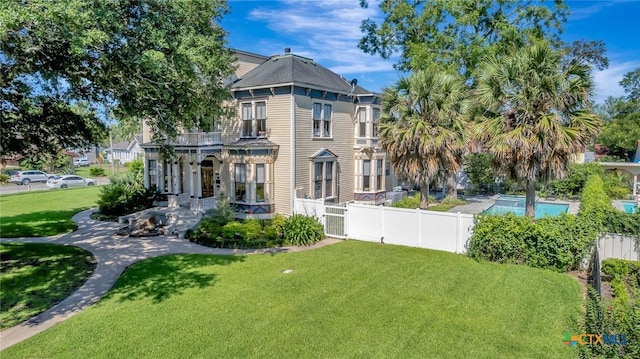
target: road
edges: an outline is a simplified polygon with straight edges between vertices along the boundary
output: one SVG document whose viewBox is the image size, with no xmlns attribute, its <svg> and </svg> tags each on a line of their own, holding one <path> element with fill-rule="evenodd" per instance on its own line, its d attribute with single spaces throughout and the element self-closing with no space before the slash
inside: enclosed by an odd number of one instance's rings
<svg viewBox="0 0 640 359">
<path fill-rule="evenodd" d="M 7 194 L 37 191 L 49 190 L 50 188 L 46 187 L 45 183 L 38 182 L 34 182 L 29 185 L 15 185 L 13 184 L 0 186 L 0 195 Z M 104 185 L 110 182 L 108 178 L 95 178 L 97 185 Z"/>
</svg>

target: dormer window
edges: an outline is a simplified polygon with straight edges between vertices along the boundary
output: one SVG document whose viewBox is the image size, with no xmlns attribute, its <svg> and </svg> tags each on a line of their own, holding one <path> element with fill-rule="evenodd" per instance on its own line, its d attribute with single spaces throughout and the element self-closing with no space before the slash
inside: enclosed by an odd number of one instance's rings
<svg viewBox="0 0 640 359">
<path fill-rule="evenodd" d="M 241 137 L 266 137 L 267 133 L 266 120 L 267 120 L 266 107 L 266 102 L 262 101 L 263 102 L 257 102 L 241 103 L 241 116 L 242 126 Z"/>
</svg>

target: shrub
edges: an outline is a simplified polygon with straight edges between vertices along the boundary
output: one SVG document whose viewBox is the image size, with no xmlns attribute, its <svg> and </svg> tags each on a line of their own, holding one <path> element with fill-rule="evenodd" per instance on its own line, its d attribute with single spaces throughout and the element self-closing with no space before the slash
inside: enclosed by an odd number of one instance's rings
<svg viewBox="0 0 640 359">
<path fill-rule="evenodd" d="M 241 239 L 245 237 L 246 231 L 245 227 L 239 222 L 234 221 L 226 224 L 222 227 L 222 235 L 226 240 L 230 240 Z"/>
<path fill-rule="evenodd" d="M 288 219 L 284 216 L 280 214 L 276 214 L 271 221 L 270 225 L 271 227 L 275 232 L 276 237 L 283 238 L 284 236 L 284 227 L 287 220 Z"/>
<path fill-rule="evenodd" d="M 413 196 L 408 196 L 393 204 L 393 207 L 402 208 L 415 209 L 420 207 L 421 195 L 419 192 L 418 194 L 417 194 Z M 435 202 L 435 198 L 433 196 L 429 196 L 429 201 L 430 203 Z"/>
<path fill-rule="evenodd" d="M 640 262 L 636 261 L 617 259 L 606 259 L 602 261 L 601 268 L 602 272 L 612 277 L 617 277 L 621 278 L 633 273 L 640 276 Z"/>
<path fill-rule="evenodd" d="M 6 174 L 0 174 L 0 183 L 9 183 L 10 179 L 10 176 Z"/>
<path fill-rule="evenodd" d="M 262 225 L 259 219 L 247 219 L 242 223 L 244 228 L 244 239 L 248 242 L 253 242 L 262 236 Z"/>
<path fill-rule="evenodd" d="M 604 176 L 604 171 L 602 167 L 599 163 L 591 162 L 593 163 L 575 164 L 570 164 L 567 170 L 567 174 L 565 178 L 561 180 L 554 180 L 549 183 L 550 191 L 555 194 L 564 197 L 578 197 L 582 191 L 588 177 L 592 175 Z"/>
<path fill-rule="evenodd" d="M 324 238 L 325 237 L 323 225 L 319 222 L 317 218 L 298 214 L 294 214 L 286 220 L 284 227 L 284 238 L 287 244 L 298 246 L 310 245 Z"/>
<path fill-rule="evenodd" d="M 136 173 L 140 173 L 144 171 L 144 164 L 142 159 L 140 158 L 136 158 L 136 159 L 127 163 L 126 165 L 129 171 L 130 172 L 135 174 Z"/>
<path fill-rule="evenodd" d="M 493 192 L 497 176 L 497 172 L 493 167 L 493 159 L 490 154 L 482 153 L 472 153 L 464 156 L 464 171 L 469 179 L 469 183 L 478 191 L 483 193 L 488 192 Z"/>
<path fill-rule="evenodd" d="M 454 205 L 463 205 L 467 203 L 464 199 L 457 198 L 451 197 L 447 197 L 440 202 L 441 204 Z"/>
<path fill-rule="evenodd" d="M 99 206 L 99 214 L 106 215 L 122 216 L 152 207 L 155 194 L 155 189 L 145 189 L 142 174 L 134 175 L 128 174 L 120 177 L 110 179 L 110 184 L 102 187 L 100 197 L 97 202 Z"/>
<path fill-rule="evenodd" d="M 223 226 L 228 223 L 234 220 L 234 212 L 229 202 L 229 199 L 222 193 L 218 202 L 215 209 L 208 212 L 205 216 L 206 218 L 210 218 L 212 221 L 220 226 Z"/>
<path fill-rule="evenodd" d="M 519 217 L 507 212 L 504 216 L 484 215 L 475 216 L 473 234 L 469 241 L 468 248 L 468 255 L 477 260 L 485 260 L 503 263 L 524 263 L 526 256 L 527 249 L 526 247 L 529 236 L 534 232 L 533 228 L 534 224 L 530 218 L 526 217 Z"/>
<path fill-rule="evenodd" d="M 100 167 L 91 167 L 89 170 L 89 172 L 90 176 L 97 177 L 102 177 L 106 176 L 106 173 L 104 168 Z"/>
</svg>

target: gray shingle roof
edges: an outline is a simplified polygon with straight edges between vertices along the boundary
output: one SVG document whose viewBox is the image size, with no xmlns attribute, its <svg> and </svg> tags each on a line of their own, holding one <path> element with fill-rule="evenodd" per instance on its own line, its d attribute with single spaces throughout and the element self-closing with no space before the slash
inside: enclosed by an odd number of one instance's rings
<svg viewBox="0 0 640 359">
<path fill-rule="evenodd" d="M 339 75 L 310 59 L 291 54 L 274 56 L 249 72 L 242 78 L 231 86 L 235 89 L 251 88 L 291 83 L 304 84 L 323 89 L 332 90 L 342 93 L 348 93 L 351 89 L 350 81 L 343 78 Z M 372 92 L 356 85 L 355 93 L 360 94 Z"/>
</svg>

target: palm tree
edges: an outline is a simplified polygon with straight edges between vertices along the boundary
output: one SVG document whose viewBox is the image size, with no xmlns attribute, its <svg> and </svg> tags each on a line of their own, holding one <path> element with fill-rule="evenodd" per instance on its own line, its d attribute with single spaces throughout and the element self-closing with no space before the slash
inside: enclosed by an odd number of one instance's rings
<svg viewBox="0 0 640 359">
<path fill-rule="evenodd" d="M 449 179 L 448 195 L 457 196 L 455 181 L 455 174 L 461 167 L 463 154 L 466 148 L 465 123 L 465 113 L 468 102 L 467 89 L 463 81 L 459 76 L 432 69 L 419 71 L 406 78 L 400 80 L 395 86 L 385 89 L 383 96 L 383 109 L 379 125 L 379 140 L 395 172 L 407 179 L 419 184 L 421 188 L 421 199 L 420 208 L 425 210 L 428 204 L 429 185 L 432 181 Z"/>
<path fill-rule="evenodd" d="M 478 80 L 477 99 L 484 112 L 478 127 L 477 137 L 494 157 L 495 165 L 512 179 L 524 184 L 526 189 L 526 215 L 533 218 L 535 214 L 535 186 L 537 181 L 548 182 L 551 178 L 563 178 L 574 155 L 583 150 L 599 130 L 600 120 L 590 109 L 590 99 L 593 87 L 589 66 L 578 60 L 562 67 L 562 55 L 551 48 L 548 42 L 540 40 L 527 47 L 518 50 L 503 59 L 492 59 L 485 62 Z"/>
</svg>

